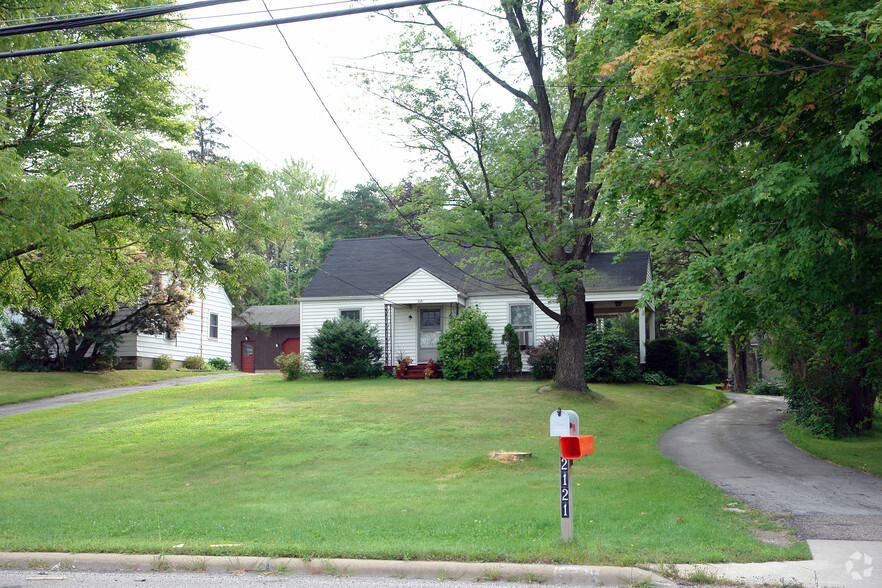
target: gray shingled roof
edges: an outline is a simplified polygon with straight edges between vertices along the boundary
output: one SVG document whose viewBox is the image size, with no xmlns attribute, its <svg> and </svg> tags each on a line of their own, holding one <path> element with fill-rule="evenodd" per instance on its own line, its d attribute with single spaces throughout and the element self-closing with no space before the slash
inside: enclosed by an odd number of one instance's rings
<svg viewBox="0 0 882 588">
<path fill-rule="evenodd" d="M 238 317 L 232 320 L 232 326 L 236 327 L 253 325 L 258 324 L 266 326 L 300 326 L 300 309 L 299 305 L 256 305 L 248 308 Z"/>
<path fill-rule="evenodd" d="M 325 260 L 320 269 L 304 291 L 301 298 L 322 297 L 380 295 L 421 267 L 463 294 L 491 291 L 511 291 L 514 285 L 506 279 L 487 280 L 471 277 L 453 264 L 458 260 L 452 257 L 444 259 L 423 239 L 415 237 L 379 237 L 381 238 L 347 239 L 338 241 Z M 596 270 L 596 275 L 585 283 L 589 291 L 627 290 L 639 288 L 646 281 L 649 262 L 649 252 L 629 252 L 619 264 L 612 263 L 618 253 L 593 253 L 589 259 L 588 268 Z"/>
</svg>

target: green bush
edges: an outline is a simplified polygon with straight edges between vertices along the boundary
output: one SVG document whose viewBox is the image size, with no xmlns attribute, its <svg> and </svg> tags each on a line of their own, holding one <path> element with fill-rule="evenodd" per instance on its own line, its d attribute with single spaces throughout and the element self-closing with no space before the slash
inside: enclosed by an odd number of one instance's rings
<svg viewBox="0 0 882 588">
<path fill-rule="evenodd" d="M 191 370 L 204 370 L 206 365 L 205 360 L 200 356 L 188 356 L 183 361 L 183 365 L 184 369 Z"/>
<path fill-rule="evenodd" d="M 688 363 L 689 347 L 673 338 L 659 338 L 647 343 L 646 350 L 646 362 L 645 369 L 649 372 L 661 372 L 678 382 L 684 381 L 688 372 Z"/>
<path fill-rule="evenodd" d="M 622 330 L 614 327 L 598 330 L 594 324 L 589 324 L 586 330 L 586 350 L 585 363 L 586 381 L 604 383 L 625 383 L 637 381 L 640 375 L 637 344 Z"/>
<path fill-rule="evenodd" d="M 213 358 L 208 360 L 208 365 L 210 365 L 213 369 L 221 371 L 225 371 L 231 369 L 231 363 L 225 359 L 219 358 Z"/>
<path fill-rule="evenodd" d="M 494 377 L 496 367 L 500 362 L 500 355 L 493 341 L 492 331 L 487 322 L 487 317 L 477 307 L 468 307 L 459 315 L 451 319 L 447 331 L 440 336 L 438 344 L 439 358 L 445 378 L 453 380 L 488 380 Z"/>
<path fill-rule="evenodd" d="M 510 378 L 521 373 L 523 365 L 519 338 L 517 333 L 511 324 L 507 324 L 504 329 L 502 341 L 506 348 L 506 353 L 501 367 L 504 374 Z"/>
<path fill-rule="evenodd" d="M 527 362 L 531 367 L 531 373 L 534 379 L 539 380 L 546 380 L 554 378 L 556 371 L 559 347 L 557 338 L 553 335 L 549 336 L 545 336 L 529 353 Z"/>
<path fill-rule="evenodd" d="M 275 363 L 285 378 L 290 381 L 298 379 L 303 374 L 302 363 L 302 358 L 300 354 L 296 353 L 284 353 L 274 358 Z"/>
<path fill-rule="evenodd" d="M 647 372 L 643 374 L 643 381 L 649 384 L 660 386 L 669 386 L 676 385 L 677 382 L 662 372 Z"/>
<path fill-rule="evenodd" d="M 748 390 L 748 393 L 754 395 L 783 396 L 785 392 L 783 384 L 776 380 L 758 380 L 751 385 Z"/>
<path fill-rule="evenodd" d="M 381 362 L 382 350 L 376 336 L 376 327 L 363 322 L 345 318 L 325 321 L 315 336 L 311 338 L 309 359 L 323 375 L 327 379 L 342 379 L 372 377 L 377 377 L 383 373 L 383 367 Z"/>
<path fill-rule="evenodd" d="M 166 370 L 170 369 L 173 359 L 168 355 L 164 354 L 153 358 L 152 362 L 152 366 L 154 370 Z"/>
</svg>

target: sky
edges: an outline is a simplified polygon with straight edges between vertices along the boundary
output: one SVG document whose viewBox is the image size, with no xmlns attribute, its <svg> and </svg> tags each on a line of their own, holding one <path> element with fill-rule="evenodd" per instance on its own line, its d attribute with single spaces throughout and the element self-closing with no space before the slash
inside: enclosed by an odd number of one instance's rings
<svg viewBox="0 0 882 588">
<path fill-rule="evenodd" d="M 223 141 L 230 147 L 228 155 L 240 161 L 256 161 L 268 169 L 282 167 L 286 159 L 306 159 L 335 180 L 333 196 L 371 178 L 339 133 L 275 27 L 190 37 L 187 75 L 177 83 L 189 97 L 194 93 L 203 96 L 210 115 L 232 135 Z M 280 26 L 317 92 L 371 173 L 384 185 L 395 184 L 407 178 L 414 167 L 411 156 L 390 133 L 396 125 L 379 114 L 380 103 L 360 91 L 351 75 L 352 67 L 367 66 L 366 58 L 392 46 L 399 26 L 379 16 L 353 15 Z M 262 0 L 248 1 L 184 12 L 193 28 L 268 19 Z M 309 0 L 265 0 L 276 18 L 350 8 L 356 4 L 348 2 L 326 3 L 295 11 L 282 9 L 310 5 Z M 398 15 L 416 12 L 417 8 L 400 9 Z"/>
</svg>

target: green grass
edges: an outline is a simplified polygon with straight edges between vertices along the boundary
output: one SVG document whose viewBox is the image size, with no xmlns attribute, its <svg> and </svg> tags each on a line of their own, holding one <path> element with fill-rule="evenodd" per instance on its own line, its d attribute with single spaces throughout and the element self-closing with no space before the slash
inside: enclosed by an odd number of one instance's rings
<svg viewBox="0 0 882 588">
<path fill-rule="evenodd" d="M 745 517 L 722 510 L 729 501 L 721 491 L 662 457 L 655 446 L 660 435 L 673 424 L 718 407 L 720 394 L 690 386 L 592 386 L 605 397 L 597 403 L 564 392 L 538 392 L 534 382 L 366 381 L 327 382 L 319 380 L 285 382 L 273 375 L 147 392 L 0 419 L 0 551 L 130 552 L 491 561 L 531 561 L 629 565 L 647 562 L 763 561 L 810 557 L 805 543 L 784 549 L 757 542 Z M 560 541 L 558 443 L 548 432 L 549 415 L 559 406 L 578 412 L 583 434 L 595 434 L 596 453 L 575 463 L 572 474 L 575 538 L 565 544 Z M 533 459 L 507 466 L 487 458 L 497 450 L 532 451 Z"/>
<path fill-rule="evenodd" d="M 13 372 L 0 370 L 0 405 L 9 404 L 72 393 L 147 383 L 162 380 L 203 374 L 190 372 L 146 370 L 121 370 L 95 374 L 64 372 Z"/>
<path fill-rule="evenodd" d="M 873 428 L 854 437 L 835 439 L 829 439 L 812 435 L 796 424 L 792 418 L 788 419 L 782 423 L 781 427 L 790 442 L 801 449 L 818 457 L 832 462 L 841 465 L 876 475 L 882 477 L 882 407 L 877 403 Z"/>
</svg>

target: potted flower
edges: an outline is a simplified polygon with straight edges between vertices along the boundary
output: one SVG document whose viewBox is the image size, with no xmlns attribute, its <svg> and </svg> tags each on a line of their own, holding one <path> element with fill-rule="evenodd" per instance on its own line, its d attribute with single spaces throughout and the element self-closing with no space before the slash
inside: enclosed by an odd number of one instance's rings
<svg viewBox="0 0 882 588">
<path fill-rule="evenodd" d="M 408 366 L 413 362 L 412 358 L 408 356 L 404 356 L 399 359 L 398 364 L 396 368 L 396 378 L 401 379 L 403 378 L 407 371 Z"/>
<path fill-rule="evenodd" d="M 433 360 L 434 359 L 429 359 L 427 363 L 424 371 L 424 375 L 425 379 L 429 379 L 433 378 L 437 376 L 437 367 Z"/>
</svg>

